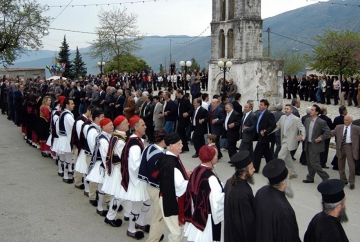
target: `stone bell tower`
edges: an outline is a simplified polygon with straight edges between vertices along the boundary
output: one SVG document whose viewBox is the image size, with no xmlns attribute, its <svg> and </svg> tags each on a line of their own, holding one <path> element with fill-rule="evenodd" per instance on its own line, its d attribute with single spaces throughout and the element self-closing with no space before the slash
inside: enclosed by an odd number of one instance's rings
<svg viewBox="0 0 360 242">
<path fill-rule="evenodd" d="M 233 63 L 232 68 L 226 74 L 226 80 L 232 78 L 237 85 L 239 91 L 242 95 L 242 105 L 249 99 L 255 100 L 265 98 L 269 100 L 271 106 L 274 107 L 277 102 L 280 102 L 282 89 L 281 87 L 283 76 L 283 61 L 269 58 L 263 58 L 262 29 L 261 8 L 261 0 L 212 0 L 211 44 L 211 59 L 209 62 L 209 87 L 212 94 L 219 93 L 220 87 L 219 79 L 224 76 L 217 64 L 221 59 L 223 62 L 230 61 Z"/>
</svg>

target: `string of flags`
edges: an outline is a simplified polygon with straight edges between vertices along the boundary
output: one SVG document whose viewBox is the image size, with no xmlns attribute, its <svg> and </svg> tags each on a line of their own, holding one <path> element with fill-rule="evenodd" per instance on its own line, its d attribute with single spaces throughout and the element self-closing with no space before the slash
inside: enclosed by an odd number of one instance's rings
<svg viewBox="0 0 360 242">
<path fill-rule="evenodd" d="M 92 7 L 105 6 L 118 5 L 135 4 L 140 3 L 144 3 L 155 2 L 155 3 L 159 1 L 165 1 L 163 0 L 138 0 L 136 1 L 131 1 L 112 3 L 103 3 L 85 4 L 73 4 L 68 6 L 71 7 Z M 66 7 L 66 5 L 48 5 L 49 8 L 59 8 Z M 164 0 L 166 1 L 168 0 Z"/>
<path fill-rule="evenodd" d="M 351 4 L 345 3 L 331 2 L 327 2 L 319 1 L 318 4 L 326 4 L 337 5 L 341 5 L 345 7 L 349 6 L 360 7 L 360 5 L 358 4 Z"/>
</svg>

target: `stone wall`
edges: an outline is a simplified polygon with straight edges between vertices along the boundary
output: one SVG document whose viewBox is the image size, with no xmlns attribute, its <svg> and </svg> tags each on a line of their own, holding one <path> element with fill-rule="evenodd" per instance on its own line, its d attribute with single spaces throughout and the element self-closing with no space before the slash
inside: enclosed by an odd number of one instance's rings
<svg viewBox="0 0 360 242">
<path fill-rule="evenodd" d="M 20 76 L 18 77 L 22 79 L 31 78 L 37 78 L 39 75 L 41 78 L 45 78 L 45 68 L 3 68 L 5 69 L 0 69 L 0 73 L 1 77 L 4 75 L 8 75 L 9 77 L 13 77 Z"/>
<path fill-rule="evenodd" d="M 233 79 L 238 88 L 238 92 L 242 94 L 241 104 L 243 107 L 248 99 L 256 100 L 267 99 L 270 103 L 269 109 L 273 110 L 276 104 L 282 102 L 283 65 L 283 60 L 267 58 L 266 59 L 256 60 L 240 64 L 234 63 L 229 73 L 226 73 L 226 80 Z M 219 94 L 221 85 L 219 81 L 224 75 L 215 62 L 209 62 L 209 85 L 208 89 L 211 97 L 215 94 Z M 254 110 L 257 110 L 258 102 L 255 102 Z"/>
</svg>

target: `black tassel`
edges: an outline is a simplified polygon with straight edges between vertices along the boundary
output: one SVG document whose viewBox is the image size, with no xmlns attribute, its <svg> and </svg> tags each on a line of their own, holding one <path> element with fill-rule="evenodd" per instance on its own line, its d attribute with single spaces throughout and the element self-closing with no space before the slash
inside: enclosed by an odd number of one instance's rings
<svg viewBox="0 0 360 242">
<path fill-rule="evenodd" d="M 112 207 L 113 210 L 116 210 L 117 208 L 117 201 L 115 199 Z"/>
</svg>

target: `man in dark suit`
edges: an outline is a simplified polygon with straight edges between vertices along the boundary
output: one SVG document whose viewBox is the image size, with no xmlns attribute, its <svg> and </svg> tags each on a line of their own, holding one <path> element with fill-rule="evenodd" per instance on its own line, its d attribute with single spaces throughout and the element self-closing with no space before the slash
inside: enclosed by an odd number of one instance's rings
<svg viewBox="0 0 360 242">
<path fill-rule="evenodd" d="M 115 113 L 114 118 L 115 118 L 120 115 L 123 115 L 123 112 L 125 100 L 125 96 L 123 95 L 123 91 L 122 89 L 118 89 L 116 94 L 116 98 L 114 103 Z"/>
<path fill-rule="evenodd" d="M 22 85 L 20 85 L 14 89 L 13 94 L 15 117 L 15 123 L 18 127 L 19 126 L 22 124 L 22 120 L 23 106 L 24 96 L 23 92 L 24 90 L 24 86 Z M 17 85 L 16 83 L 15 85 Z"/>
<path fill-rule="evenodd" d="M 226 117 L 224 123 L 224 129 L 223 138 L 227 138 L 228 145 L 227 147 L 230 159 L 236 152 L 236 144 L 239 139 L 239 132 L 241 121 L 240 115 L 233 109 L 233 105 L 231 103 L 227 103 L 225 107 L 226 113 Z"/>
<path fill-rule="evenodd" d="M 321 152 L 320 155 L 320 165 L 321 163 L 322 168 L 327 169 L 330 167 L 326 166 L 326 164 L 327 162 L 329 149 L 330 139 L 326 139 L 325 142 L 325 148 L 324 152 Z M 321 106 L 321 110 L 320 114 L 322 115 L 318 116 L 325 121 L 330 130 L 334 130 L 332 121 L 327 115 L 327 108 L 328 107 L 324 106 L 322 108 Z"/>
<path fill-rule="evenodd" d="M 162 118 L 163 116 L 165 120 L 165 124 L 164 128 L 167 133 L 171 133 L 174 132 L 174 126 L 176 121 L 177 113 L 177 106 L 173 100 L 171 100 L 171 93 L 168 91 L 166 91 L 163 96 L 164 96 L 164 99 L 163 112 L 159 114 Z"/>
<path fill-rule="evenodd" d="M 244 106 L 244 111 L 240 129 L 241 139 L 241 143 L 239 149 L 239 151 L 244 150 L 246 150 L 250 152 L 250 156 L 253 161 L 253 141 L 255 133 L 256 126 L 257 120 L 256 115 L 252 112 L 252 108 L 250 103 L 246 103 Z"/>
<path fill-rule="evenodd" d="M 104 116 L 111 119 L 113 118 L 112 115 L 112 107 L 111 107 L 114 103 L 114 101 L 112 93 L 112 87 L 108 86 L 106 89 L 106 93 L 104 101 Z"/>
<path fill-rule="evenodd" d="M 329 179 L 329 175 L 323 170 L 320 164 L 320 153 L 325 150 L 325 140 L 330 138 L 330 130 L 325 121 L 318 117 L 320 111 L 320 107 L 315 104 L 311 107 L 310 114 L 310 118 L 306 119 L 304 126 L 306 130 L 306 136 L 304 148 L 306 155 L 307 164 L 308 168 L 308 172 L 307 178 L 302 182 L 307 183 L 314 183 L 315 174 L 319 175 L 323 181 Z"/>
<path fill-rule="evenodd" d="M 333 129 L 335 129 L 337 125 L 345 124 L 344 123 L 344 118 L 347 114 L 347 111 L 346 106 L 342 105 L 339 108 L 339 113 L 340 115 L 334 118 L 333 125 Z M 333 165 L 333 170 L 338 170 L 338 159 L 336 155 L 335 155 L 331 163 L 332 167 Z M 336 136 L 335 138 L 335 143 L 336 141 Z"/>
<path fill-rule="evenodd" d="M 275 132 L 275 142 L 272 142 L 271 144 L 271 148 L 272 152 L 274 149 L 274 145 L 272 144 L 276 143 L 276 148 L 274 152 L 273 158 L 277 158 L 278 156 L 278 154 L 281 148 L 281 131 L 280 129 Z M 282 111 L 283 107 L 282 104 L 277 104 L 276 107 L 276 111 L 273 113 L 275 118 L 275 122 L 277 123 L 280 119 L 281 116 L 285 115 L 284 111 L 283 113 Z"/>
<path fill-rule="evenodd" d="M 299 160 L 302 165 L 307 165 L 306 156 L 304 148 L 304 142 L 306 141 L 303 141 L 302 144 L 302 152 Z M 309 118 L 310 118 L 310 113 L 309 115 L 311 108 L 312 107 L 307 107 L 306 110 L 306 116 L 305 114 L 302 118 L 301 116 L 301 121 L 304 126 L 304 124 L 306 119 Z"/>
<path fill-rule="evenodd" d="M 264 155 L 267 164 L 272 158 L 272 153 L 270 149 L 270 143 L 272 139 L 275 139 L 274 134 L 271 133 L 276 127 L 275 118 L 273 114 L 268 110 L 269 102 L 265 99 L 260 100 L 260 101 L 256 131 L 258 134 L 258 141 L 254 153 L 254 168 L 258 174 L 260 166 L 262 156 Z"/>
<path fill-rule="evenodd" d="M 99 86 L 99 91 L 100 97 L 99 102 L 100 100 L 100 106 L 103 111 L 104 109 L 104 102 L 106 95 L 106 91 L 102 89 L 104 89 L 104 88 L 103 86 Z"/>
<path fill-rule="evenodd" d="M 147 136 L 150 143 L 154 143 L 154 133 L 153 114 L 155 105 L 153 102 L 153 97 L 151 94 L 147 96 L 146 101 L 143 105 L 143 107 L 141 111 L 142 117 L 142 119 L 144 120 L 146 127 L 146 131 L 145 129 L 146 136 Z"/>
<path fill-rule="evenodd" d="M 225 111 L 219 107 L 219 103 L 218 99 L 214 98 L 213 98 L 211 102 L 211 109 L 210 111 L 208 120 L 209 128 L 210 133 L 213 134 L 217 136 L 216 142 L 216 146 L 218 150 L 218 157 L 219 159 L 223 156 L 222 155 L 220 148 L 220 137 L 223 133 L 223 124 L 225 120 Z"/>
<path fill-rule="evenodd" d="M 183 90 L 180 89 L 176 91 L 177 98 L 179 99 L 177 111 L 178 123 L 177 128 L 177 132 L 181 138 L 183 145 L 182 152 L 186 152 L 189 151 L 186 134 L 186 127 L 190 125 L 190 118 L 193 114 L 193 107 L 188 99 L 184 97 L 184 95 Z"/>
<path fill-rule="evenodd" d="M 208 111 L 204 108 L 201 106 L 202 102 L 201 98 L 198 98 L 193 101 L 194 111 L 194 113 L 191 121 L 192 123 L 193 130 L 193 134 L 192 139 L 194 143 L 194 147 L 196 152 L 192 157 L 192 158 L 196 158 L 198 157 L 198 153 L 200 149 L 205 143 L 204 135 L 207 134 L 207 125 Z"/>
<path fill-rule="evenodd" d="M 241 94 L 240 93 L 236 93 L 235 96 L 235 100 L 236 101 L 232 102 L 233 106 L 233 109 L 239 114 L 241 119 L 242 119 L 243 112 L 242 107 L 240 104 L 241 96 Z"/>
</svg>

